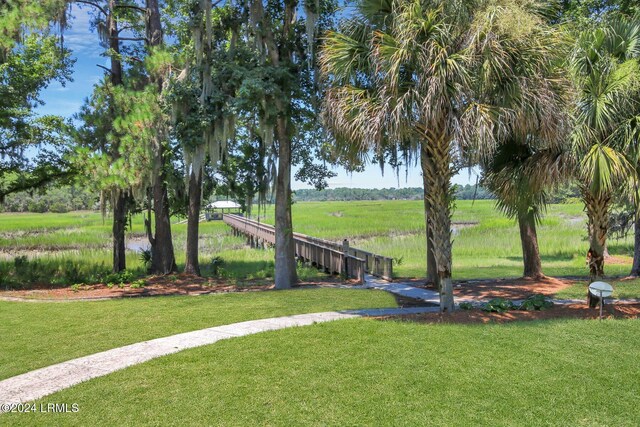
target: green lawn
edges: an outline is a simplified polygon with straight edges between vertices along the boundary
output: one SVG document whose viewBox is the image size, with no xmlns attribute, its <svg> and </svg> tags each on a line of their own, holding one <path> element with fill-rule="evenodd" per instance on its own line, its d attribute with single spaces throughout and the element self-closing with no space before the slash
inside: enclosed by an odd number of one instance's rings
<svg viewBox="0 0 640 427">
<path fill-rule="evenodd" d="M 0 421 L 10 425 L 226 425 L 265 425 L 282 426 L 305 425 L 407 425 L 529 426 L 536 425 L 579 426 L 636 426 L 640 424 L 640 407 L 636 398 L 640 392 L 640 374 L 637 368 L 637 350 L 640 345 L 640 324 L 637 320 L 617 321 L 559 321 L 531 322 L 503 325 L 426 325 L 358 319 L 264 333 L 225 341 L 158 359 L 84 383 L 36 402 L 78 404 L 79 412 L 64 414 L 9 414 L 0 416 Z"/>
<path fill-rule="evenodd" d="M 613 298 L 627 299 L 629 298 L 633 299 L 640 298 L 640 279 L 634 279 L 632 280 L 607 280 L 614 288 Z M 572 286 L 561 291 L 557 294 L 557 298 L 574 299 L 585 299 L 586 297 L 588 281 L 583 282 L 578 282 Z"/>
<path fill-rule="evenodd" d="M 239 293 L 182 297 L 157 297 L 88 302 L 44 303 L 28 303 L 0 301 L 0 335 L 2 342 L 0 349 L 0 380 L 35 369 L 78 357 L 141 341 L 209 327 L 249 320 L 305 313 L 350 309 L 397 306 L 393 297 L 381 291 L 356 290 L 323 288 L 317 289 Z"/>
</svg>

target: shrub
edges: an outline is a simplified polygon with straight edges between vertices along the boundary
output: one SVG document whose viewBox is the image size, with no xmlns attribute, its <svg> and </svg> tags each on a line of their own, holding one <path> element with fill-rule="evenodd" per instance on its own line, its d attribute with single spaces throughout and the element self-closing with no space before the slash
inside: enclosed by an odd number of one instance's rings
<svg viewBox="0 0 640 427">
<path fill-rule="evenodd" d="M 60 274 L 60 278 L 66 283 L 76 283 L 81 282 L 85 279 L 83 274 L 79 265 L 71 260 L 66 260 L 62 265 L 59 270 Z"/>
<path fill-rule="evenodd" d="M 542 294 L 535 294 L 528 297 L 522 302 L 518 308 L 520 310 L 532 311 L 548 309 L 553 307 L 554 305 L 553 301 L 549 298 Z"/>
<path fill-rule="evenodd" d="M 42 200 L 36 200 L 29 202 L 27 206 L 28 210 L 28 211 L 38 213 L 43 213 L 47 211 L 47 207 L 46 203 Z"/>
<path fill-rule="evenodd" d="M 104 280 L 105 284 L 110 288 L 114 285 L 119 285 L 130 282 L 132 281 L 134 277 L 133 273 L 127 270 L 124 270 L 118 273 L 111 273 L 107 274 Z"/>
<path fill-rule="evenodd" d="M 224 259 L 219 256 L 213 257 L 210 263 L 212 274 L 215 277 L 220 277 L 222 272 L 225 271 L 221 268 L 225 263 Z"/>
<path fill-rule="evenodd" d="M 483 311 L 492 312 L 496 312 L 501 313 L 515 308 L 514 304 L 509 300 L 502 298 L 494 298 L 487 302 L 482 305 L 481 308 Z"/>
<path fill-rule="evenodd" d="M 151 267 L 152 259 L 152 254 L 151 249 L 140 249 L 140 255 L 139 257 L 145 268 L 147 271 Z"/>
<path fill-rule="evenodd" d="M 130 288 L 136 289 L 143 288 L 145 285 L 146 287 L 146 281 L 142 279 L 140 279 L 130 283 Z"/>
<path fill-rule="evenodd" d="M 69 208 L 62 202 L 57 201 L 57 202 L 52 203 L 49 208 L 49 212 L 60 213 L 65 213 L 69 212 Z"/>
<path fill-rule="evenodd" d="M 473 309 L 473 304 L 470 302 L 462 302 L 457 306 L 462 310 L 469 310 Z"/>
</svg>

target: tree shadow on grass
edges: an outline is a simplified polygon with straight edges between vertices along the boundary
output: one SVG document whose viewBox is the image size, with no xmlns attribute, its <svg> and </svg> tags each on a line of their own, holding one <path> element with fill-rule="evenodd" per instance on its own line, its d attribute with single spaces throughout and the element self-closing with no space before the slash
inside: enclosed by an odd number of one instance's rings
<svg viewBox="0 0 640 427">
<path fill-rule="evenodd" d="M 578 253 L 569 252 L 558 252 L 551 254 L 543 254 L 540 256 L 542 263 L 548 262 L 572 261 Z M 524 257 L 520 256 L 509 256 L 505 258 L 511 261 L 515 261 L 522 262 Z"/>
<path fill-rule="evenodd" d="M 111 266 L 102 262 L 98 263 L 89 257 L 83 259 L 71 258 L 55 258 L 43 257 L 29 258 L 25 256 L 19 256 L 12 259 L 0 261 L 0 286 L 4 289 L 26 289 L 49 288 L 59 288 L 82 284 L 109 283 L 129 282 L 145 276 L 143 267 L 134 267 L 117 274 L 112 273 Z"/>
<path fill-rule="evenodd" d="M 266 278 L 273 277 L 275 266 L 274 261 L 258 260 L 253 261 L 239 260 L 225 260 L 224 258 L 214 257 L 207 261 L 201 261 L 200 265 L 202 275 L 207 277 L 226 278 L 240 279 L 261 278 Z M 183 269 L 183 265 L 179 265 L 179 269 Z"/>
</svg>

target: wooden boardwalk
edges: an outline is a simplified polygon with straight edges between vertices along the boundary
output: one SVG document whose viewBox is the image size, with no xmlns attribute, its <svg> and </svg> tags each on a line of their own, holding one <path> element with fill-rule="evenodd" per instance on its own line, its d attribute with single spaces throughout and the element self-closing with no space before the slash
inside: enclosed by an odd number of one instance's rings
<svg viewBox="0 0 640 427">
<path fill-rule="evenodd" d="M 392 280 L 392 259 L 355 248 L 350 247 L 346 239 L 341 243 L 313 237 L 294 232 L 295 256 L 302 261 L 307 262 L 332 274 L 342 274 L 346 277 L 356 279 L 359 283 L 363 283 L 365 273 L 380 277 L 386 280 Z M 232 214 L 225 214 L 222 220 L 232 228 L 235 233 L 246 236 L 251 246 L 255 247 L 275 244 L 275 230 L 273 226 Z"/>
</svg>

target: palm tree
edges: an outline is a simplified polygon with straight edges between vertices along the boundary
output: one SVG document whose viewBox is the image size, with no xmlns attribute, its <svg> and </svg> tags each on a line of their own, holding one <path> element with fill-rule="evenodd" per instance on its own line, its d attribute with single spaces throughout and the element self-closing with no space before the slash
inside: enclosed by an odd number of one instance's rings
<svg viewBox="0 0 640 427">
<path fill-rule="evenodd" d="M 541 38 L 549 48 L 546 57 L 529 61 L 529 66 L 535 68 L 537 73 L 529 73 L 529 82 L 544 92 L 544 102 L 522 104 L 511 99 L 508 87 L 498 87 L 495 92 L 496 102 L 513 111 L 517 115 L 511 132 L 498 137 L 499 145 L 493 155 L 481 163 L 483 171 L 482 184 L 495 194 L 497 207 L 509 217 L 518 221 L 523 257 L 523 276 L 527 278 L 544 278 L 539 251 L 536 226 L 546 209 L 548 191 L 570 178 L 573 163 L 568 140 L 570 118 L 568 114 L 573 91 L 566 75 L 565 57 L 569 46 L 567 39 L 557 27 L 547 29 Z M 544 118 L 540 115 L 555 110 L 555 115 Z"/>
<path fill-rule="evenodd" d="M 548 195 L 547 191 L 569 178 L 571 162 L 564 147 L 539 147 L 530 141 L 519 141 L 515 139 L 510 139 L 499 146 L 496 153 L 483 167 L 482 184 L 497 197 L 496 206 L 510 218 L 515 218 L 518 223 L 523 255 L 523 277 L 536 279 L 544 277 L 539 251 L 536 225 L 540 220 L 546 209 Z"/>
<path fill-rule="evenodd" d="M 432 241 L 443 310 L 453 310 L 451 221 L 453 197 L 451 178 L 455 171 L 453 165 L 460 157 L 472 154 L 478 158 L 490 155 L 503 133 L 509 133 L 518 124 L 518 111 L 537 110 L 541 116 L 529 117 L 544 128 L 542 117 L 554 117 L 555 110 L 545 104 L 546 89 L 535 86 L 529 79 L 538 72 L 536 64 L 543 63 L 549 48 L 541 39 L 547 29 L 543 14 L 547 11 L 534 1 L 526 4 L 508 0 L 492 2 L 467 0 L 451 1 L 398 0 L 394 1 L 366 0 L 359 6 L 359 16 L 346 23 L 340 31 L 327 34 L 321 57 L 322 70 L 328 83 L 324 114 L 325 121 L 338 141 L 348 144 L 350 154 L 360 154 L 394 145 L 420 150 L 425 189 L 429 237 Z M 508 101 L 507 108 L 492 102 L 498 87 Z"/>
<path fill-rule="evenodd" d="M 640 77 L 637 58 L 640 54 L 640 27 L 634 22 L 622 17 L 617 17 L 592 30 L 585 31 L 578 38 L 571 62 L 578 93 L 575 116 L 576 123 L 573 138 L 575 157 L 579 159 L 578 180 L 588 218 L 589 246 L 588 257 L 591 281 L 604 276 L 604 260 L 611 202 L 615 187 L 623 184 L 633 174 L 625 153 L 626 139 L 620 137 L 622 129 L 638 110 L 637 87 Z"/>
</svg>

